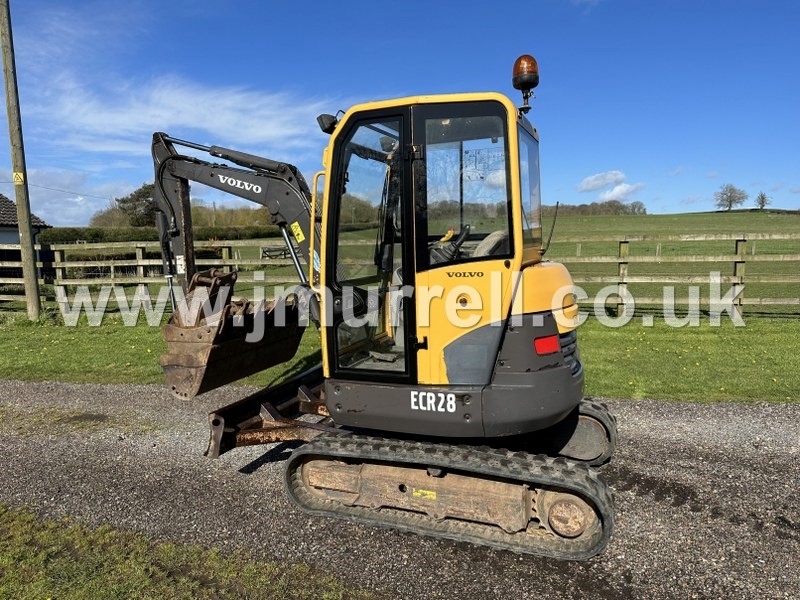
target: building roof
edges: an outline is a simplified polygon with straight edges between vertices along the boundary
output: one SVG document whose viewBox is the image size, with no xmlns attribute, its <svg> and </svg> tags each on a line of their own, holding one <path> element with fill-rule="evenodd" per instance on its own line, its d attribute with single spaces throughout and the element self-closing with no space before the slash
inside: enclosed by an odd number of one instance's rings
<svg viewBox="0 0 800 600">
<path fill-rule="evenodd" d="M 14 202 L 2 194 L 0 194 L 0 227 L 18 227 L 17 208 Z M 31 227 L 39 229 L 50 228 L 51 226 L 35 215 L 31 213 Z"/>
</svg>

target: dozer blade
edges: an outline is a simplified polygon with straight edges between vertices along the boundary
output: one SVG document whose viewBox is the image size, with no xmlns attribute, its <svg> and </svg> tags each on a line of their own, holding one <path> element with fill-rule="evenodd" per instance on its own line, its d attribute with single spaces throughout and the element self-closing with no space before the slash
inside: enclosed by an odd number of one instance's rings
<svg viewBox="0 0 800 600">
<path fill-rule="evenodd" d="M 177 398 L 185 400 L 290 360 L 296 353 L 305 328 L 299 322 L 300 313 L 298 303 L 281 299 L 275 303 L 254 307 L 248 300 L 232 302 L 227 298 L 224 306 L 215 313 L 206 316 L 199 314 L 193 323 L 183 323 L 180 312 L 176 312 L 161 332 L 167 344 L 167 353 L 160 356 L 160 363 L 164 371 L 167 386 Z M 201 288 L 209 299 L 209 306 L 213 306 L 221 287 L 232 286 L 236 273 L 226 274 L 214 271 L 194 276 L 186 304 L 191 305 L 192 298 Z"/>
</svg>

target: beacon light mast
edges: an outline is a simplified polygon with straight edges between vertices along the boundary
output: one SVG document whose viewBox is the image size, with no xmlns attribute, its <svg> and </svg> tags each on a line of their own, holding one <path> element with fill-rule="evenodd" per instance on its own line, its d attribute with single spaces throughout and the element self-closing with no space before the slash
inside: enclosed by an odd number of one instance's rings
<svg viewBox="0 0 800 600">
<path fill-rule="evenodd" d="M 539 80 L 538 64 L 533 56 L 525 54 L 519 57 L 514 63 L 512 77 L 512 84 L 514 88 L 522 91 L 523 97 L 523 106 L 519 108 L 521 113 L 525 114 L 532 108 L 529 104 L 529 98 L 534 97 L 532 89 L 538 86 Z"/>
</svg>

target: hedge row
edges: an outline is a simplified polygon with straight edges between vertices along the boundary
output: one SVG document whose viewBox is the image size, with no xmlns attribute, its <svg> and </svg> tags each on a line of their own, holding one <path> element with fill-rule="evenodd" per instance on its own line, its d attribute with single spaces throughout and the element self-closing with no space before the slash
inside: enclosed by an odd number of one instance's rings
<svg viewBox="0 0 800 600">
<path fill-rule="evenodd" d="M 56 227 L 42 231 L 39 238 L 42 243 L 72 243 L 80 241 L 89 243 L 120 242 L 159 241 L 157 228 L 147 227 L 107 228 L 87 227 Z M 214 240 L 230 240 L 253 239 L 276 237 L 280 235 L 279 230 L 276 226 L 251 226 L 247 227 L 199 227 L 194 230 L 194 236 L 197 241 Z"/>
<path fill-rule="evenodd" d="M 39 239 L 41 243 L 65 243 L 84 242 L 91 243 L 114 242 L 138 242 L 159 241 L 157 228 L 147 227 L 107 228 L 91 227 L 54 227 L 41 232 Z M 239 240 L 268 238 L 281 236 L 278 226 L 258 226 L 232 227 L 199 227 L 194 229 L 194 236 L 196 241 L 217 240 Z M 341 231 L 351 231 L 378 227 L 378 223 L 350 223 L 341 225 Z"/>
</svg>

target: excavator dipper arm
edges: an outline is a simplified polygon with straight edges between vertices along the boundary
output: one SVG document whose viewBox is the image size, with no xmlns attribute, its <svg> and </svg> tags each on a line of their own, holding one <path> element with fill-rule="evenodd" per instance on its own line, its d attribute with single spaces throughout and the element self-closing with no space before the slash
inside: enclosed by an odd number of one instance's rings
<svg viewBox="0 0 800 600">
<path fill-rule="evenodd" d="M 204 146 L 170 137 L 159 131 L 153 135 L 152 150 L 155 173 L 154 201 L 162 215 L 158 220 L 165 276 L 174 275 L 186 292 L 196 270 L 194 257 L 189 188 L 189 182 L 194 181 L 267 207 L 272 223 L 280 228 L 301 284 L 308 284 L 308 277 L 300 262 L 298 251 L 307 264 L 312 265 L 312 280 L 319 280 L 319 260 L 311 256 L 310 239 L 310 226 L 320 227 L 317 219 L 311 219 L 311 193 L 299 170 L 291 165 L 217 146 Z M 175 144 L 207 152 L 212 156 L 227 160 L 245 168 L 215 163 L 177 153 Z"/>
</svg>

